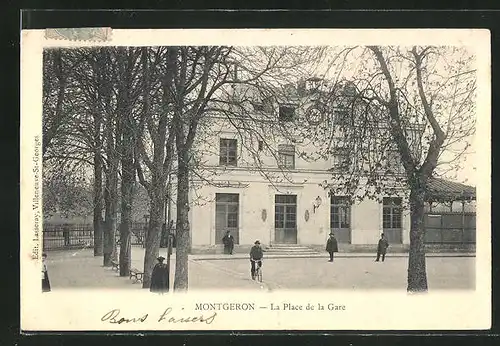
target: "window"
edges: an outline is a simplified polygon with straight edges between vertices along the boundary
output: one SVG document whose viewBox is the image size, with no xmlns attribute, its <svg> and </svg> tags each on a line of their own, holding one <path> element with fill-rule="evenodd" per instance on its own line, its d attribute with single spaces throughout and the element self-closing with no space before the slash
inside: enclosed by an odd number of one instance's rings
<svg viewBox="0 0 500 346">
<path fill-rule="evenodd" d="M 271 113 L 273 110 L 273 103 L 272 98 L 268 97 L 263 97 L 265 98 L 254 100 L 256 101 L 252 102 L 253 109 L 257 112 Z"/>
<path fill-rule="evenodd" d="M 387 163 L 387 167 L 391 172 L 396 173 L 402 173 L 402 169 L 403 169 L 399 153 L 397 150 L 389 150 L 387 153 L 387 159 L 386 157 Z"/>
<path fill-rule="evenodd" d="M 278 160 L 279 158 L 278 166 L 281 168 L 295 168 L 295 149 L 293 145 L 278 145 Z"/>
<path fill-rule="evenodd" d="M 280 105 L 279 110 L 279 120 L 282 121 L 293 121 L 295 116 L 295 107 L 290 105 Z"/>
<path fill-rule="evenodd" d="M 259 140 L 258 143 L 258 150 L 261 151 L 263 150 L 263 145 L 264 145 L 263 141 Z"/>
<path fill-rule="evenodd" d="M 349 150 L 346 148 L 339 147 L 334 149 L 332 160 L 333 160 L 332 165 L 333 163 L 333 169 L 344 169 L 348 168 L 350 161 Z"/>
<path fill-rule="evenodd" d="M 386 228 L 387 229 L 401 229 L 402 225 L 402 198 L 383 198 L 383 224 L 384 232 Z"/>
<path fill-rule="evenodd" d="M 332 125 L 339 125 L 346 124 L 348 120 L 348 113 L 347 109 L 343 108 L 341 108 L 333 111 L 332 120 L 331 119 Z"/>
<path fill-rule="evenodd" d="M 237 194 L 216 193 L 216 236 L 215 243 L 219 244 L 224 236 L 226 231 L 229 230 L 235 239 L 235 243 L 239 244 L 238 220 L 239 218 L 239 195 Z"/>
<path fill-rule="evenodd" d="M 330 228 L 333 229 L 350 228 L 350 211 L 351 209 L 349 199 L 346 197 L 331 196 L 331 208 L 330 212 L 331 216 L 330 221 Z"/>
<path fill-rule="evenodd" d="M 252 105 L 255 111 L 260 112 L 264 112 L 265 110 L 265 105 L 262 103 L 258 102 L 254 102 L 253 104 L 252 102 Z"/>
<path fill-rule="evenodd" d="M 219 164 L 225 166 L 237 166 L 237 139 L 220 139 L 220 157 Z"/>
</svg>

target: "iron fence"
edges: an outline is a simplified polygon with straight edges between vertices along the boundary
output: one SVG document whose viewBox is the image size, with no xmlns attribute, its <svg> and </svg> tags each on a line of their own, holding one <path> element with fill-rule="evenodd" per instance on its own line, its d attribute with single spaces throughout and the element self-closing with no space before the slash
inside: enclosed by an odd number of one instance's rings
<svg viewBox="0 0 500 346">
<path fill-rule="evenodd" d="M 43 229 L 43 251 L 52 250 L 56 250 L 74 248 L 92 247 L 94 244 L 94 239 L 92 225 L 86 224 L 58 225 L 54 224 L 44 224 Z"/>
<path fill-rule="evenodd" d="M 45 223 L 43 227 L 43 250 L 46 251 L 53 250 L 76 249 L 90 247 L 94 247 L 94 233 L 92 224 L 55 224 Z M 143 222 L 132 223 L 131 232 L 131 244 L 134 245 L 144 246 L 145 242 L 146 228 L 147 224 Z M 118 230 L 115 235 L 115 241 L 119 246 L 120 240 L 120 233 Z"/>
</svg>

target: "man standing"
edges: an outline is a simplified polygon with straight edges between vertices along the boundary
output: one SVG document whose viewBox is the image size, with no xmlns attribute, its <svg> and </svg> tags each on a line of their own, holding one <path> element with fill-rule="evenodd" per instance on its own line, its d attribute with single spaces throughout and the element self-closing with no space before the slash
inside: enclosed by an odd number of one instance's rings
<svg viewBox="0 0 500 346">
<path fill-rule="evenodd" d="M 379 261 L 381 254 L 382 256 L 382 262 L 383 260 L 384 262 L 387 249 L 389 246 L 388 240 L 386 238 L 384 232 L 383 234 L 382 232 L 381 237 L 378 243 L 377 252 L 377 256 L 375 261 Z"/>
<path fill-rule="evenodd" d="M 263 252 L 260 244 L 260 240 L 256 240 L 250 251 L 251 270 L 251 274 L 252 280 L 255 280 L 255 272 L 256 268 L 254 267 L 256 262 L 259 267 L 259 269 L 262 265 Z"/>
<path fill-rule="evenodd" d="M 327 240 L 326 249 L 330 256 L 329 262 L 333 262 L 334 258 L 334 253 L 337 252 L 338 252 L 338 244 L 333 232 L 331 232 L 330 235 L 329 239 Z"/>
<path fill-rule="evenodd" d="M 224 245 L 224 253 L 232 255 L 234 247 L 234 237 L 231 235 L 229 230 L 228 230 L 222 240 L 222 241 Z"/>
</svg>

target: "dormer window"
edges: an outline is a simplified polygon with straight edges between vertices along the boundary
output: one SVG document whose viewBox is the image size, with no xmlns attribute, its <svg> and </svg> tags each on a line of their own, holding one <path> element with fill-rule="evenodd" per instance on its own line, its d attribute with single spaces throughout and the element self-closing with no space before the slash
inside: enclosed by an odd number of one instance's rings
<svg viewBox="0 0 500 346">
<path fill-rule="evenodd" d="M 357 92 L 357 89 L 355 84 L 351 82 L 348 82 L 344 87 L 343 91 L 344 95 L 349 96 L 355 96 Z"/>
<path fill-rule="evenodd" d="M 254 110 L 258 112 L 263 112 L 265 111 L 265 107 L 263 103 L 255 102 L 253 102 L 252 105 Z"/>
<path fill-rule="evenodd" d="M 293 121 L 295 117 L 295 106 L 291 105 L 280 105 L 279 110 L 279 120 L 282 121 Z"/>
<path fill-rule="evenodd" d="M 335 125 L 340 125 L 345 124 L 348 122 L 348 118 L 349 114 L 348 110 L 344 108 L 341 108 L 334 110 L 332 117 L 332 124 Z"/>
<path fill-rule="evenodd" d="M 254 111 L 259 112 L 271 113 L 273 110 L 273 103 L 271 98 L 262 98 L 264 99 L 259 99 L 252 102 L 252 104 Z"/>
</svg>

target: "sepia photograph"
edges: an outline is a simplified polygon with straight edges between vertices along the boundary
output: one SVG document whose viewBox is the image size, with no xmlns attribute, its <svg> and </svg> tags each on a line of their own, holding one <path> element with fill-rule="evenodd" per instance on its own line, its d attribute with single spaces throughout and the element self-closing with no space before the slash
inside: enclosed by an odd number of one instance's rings
<svg viewBox="0 0 500 346">
<path fill-rule="evenodd" d="M 490 117 L 478 112 L 479 70 L 490 66 L 479 65 L 478 46 L 441 42 L 395 44 L 344 41 L 309 44 L 303 42 L 236 44 L 118 44 L 104 41 L 110 29 L 81 32 L 77 29 L 54 30 L 43 39 L 72 44 L 40 45 L 40 128 L 35 130 L 35 155 L 33 211 L 34 228 L 39 247 L 34 251 L 42 280 L 37 289 L 45 297 L 77 291 L 113 290 L 116 295 L 144 292 L 151 296 L 175 297 L 175 293 L 202 292 L 285 295 L 290 291 L 311 296 L 318 292 L 355 292 L 413 295 L 475 293 L 478 283 L 477 239 L 483 237 L 489 245 L 489 224 L 478 228 L 475 215 L 481 212 L 476 194 L 483 179 L 478 175 L 485 146 L 478 147 L 478 117 Z M 207 296 L 207 300 L 195 302 L 194 311 L 259 310 L 259 304 L 239 303 L 227 309 Z M 267 306 L 267 310 L 301 310 L 306 308 L 284 300 Z M 331 302 L 327 310 L 346 310 L 347 303 Z M 119 313 L 112 309 L 101 321 L 117 319 Z"/>
</svg>

